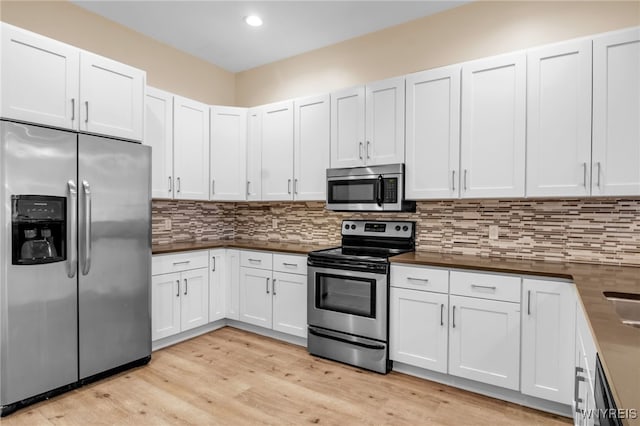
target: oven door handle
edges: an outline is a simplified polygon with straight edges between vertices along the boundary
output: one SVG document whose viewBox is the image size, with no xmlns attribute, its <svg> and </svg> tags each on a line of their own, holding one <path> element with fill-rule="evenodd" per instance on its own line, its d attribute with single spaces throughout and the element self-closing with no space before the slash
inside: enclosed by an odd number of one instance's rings
<svg viewBox="0 0 640 426">
<path fill-rule="evenodd" d="M 378 180 L 376 201 L 377 205 L 381 207 L 383 203 L 384 198 L 384 180 L 382 175 L 379 175 L 377 179 Z"/>
<path fill-rule="evenodd" d="M 326 332 L 321 332 L 309 326 L 308 328 L 309 333 L 316 336 L 338 341 L 345 343 L 370 349 L 378 350 L 382 350 L 386 348 L 383 344 L 369 344 L 356 340 L 355 336 L 352 340 L 338 336 L 332 333 Z"/>
</svg>

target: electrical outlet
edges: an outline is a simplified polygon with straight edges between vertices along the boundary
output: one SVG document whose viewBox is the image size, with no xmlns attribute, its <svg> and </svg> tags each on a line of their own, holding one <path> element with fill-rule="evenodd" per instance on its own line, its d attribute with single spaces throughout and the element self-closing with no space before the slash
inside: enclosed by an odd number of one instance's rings
<svg viewBox="0 0 640 426">
<path fill-rule="evenodd" d="M 278 227 L 278 222 L 277 218 L 273 218 L 272 221 L 272 227 L 273 229 L 277 229 Z"/>
<path fill-rule="evenodd" d="M 489 239 L 492 240 L 497 240 L 499 237 L 499 226 L 497 225 L 490 225 L 489 228 Z"/>
<path fill-rule="evenodd" d="M 171 230 L 172 227 L 172 223 L 170 218 L 165 218 L 164 221 L 164 229 L 167 230 Z"/>
</svg>

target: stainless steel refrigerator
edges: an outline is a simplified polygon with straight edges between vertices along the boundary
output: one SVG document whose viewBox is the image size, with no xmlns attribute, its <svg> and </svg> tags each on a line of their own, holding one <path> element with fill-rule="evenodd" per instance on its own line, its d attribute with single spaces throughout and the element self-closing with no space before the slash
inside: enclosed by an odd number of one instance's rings
<svg viewBox="0 0 640 426">
<path fill-rule="evenodd" d="M 24 405 L 121 369 L 148 362 L 151 350 L 150 286 L 151 276 L 151 249 L 150 148 L 136 143 L 2 120 L 0 124 L 0 193 L 2 202 L 0 213 L 0 414 L 6 414 Z"/>
</svg>

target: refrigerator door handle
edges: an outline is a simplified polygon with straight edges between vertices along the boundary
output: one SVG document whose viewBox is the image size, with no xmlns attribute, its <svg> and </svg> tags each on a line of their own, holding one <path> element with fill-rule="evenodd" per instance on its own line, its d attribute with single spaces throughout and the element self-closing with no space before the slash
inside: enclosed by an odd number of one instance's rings
<svg viewBox="0 0 640 426">
<path fill-rule="evenodd" d="M 91 265 L 91 195 L 91 191 L 89 183 L 83 179 L 82 184 L 84 196 L 84 232 L 83 239 L 84 237 L 83 252 L 84 256 L 82 268 L 82 274 L 86 275 L 89 273 Z"/>
<path fill-rule="evenodd" d="M 68 196 L 67 211 L 67 245 L 69 252 L 67 263 L 67 277 L 72 278 L 75 276 L 77 268 L 77 190 L 77 186 L 73 180 L 69 180 L 67 183 Z"/>
</svg>

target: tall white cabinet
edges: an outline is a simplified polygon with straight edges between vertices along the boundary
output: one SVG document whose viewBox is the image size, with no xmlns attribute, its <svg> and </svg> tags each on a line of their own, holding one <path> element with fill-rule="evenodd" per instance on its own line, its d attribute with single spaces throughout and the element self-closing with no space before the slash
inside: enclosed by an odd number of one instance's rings
<svg viewBox="0 0 640 426">
<path fill-rule="evenodd" d="M 636 28 L 593 38 L 593 166 L 592 195 L 615 195 L 620 196 L 640 194 L 640 29 Z"/>
<path fill-rule="evenodd" d="M 217 106 L 212 106 L 210 113 L 210 169 L 211 187 L 210 200 L 237 201 L 246 199 L 247 112 L 247 108 L 241 108 Z"/>
<path fill-rule="evenodd" d="M 293 195 L 295 200 L 326 200 L 326 171 L 330 163 L 330 95 L 323 95 L 294 100 L 294 172 Z"/>
<path fill-rule="evenodd" d="M 516 53 L 465 63 L 462 68 L 461 147 L 461 196 L 465 198 L 488 197 L 524 197 L 525 169 L 526 71 L 526 53 Z"/>
<path fill-rule="evenodd" d="M 262 200 L 266 201 L 277 200 L 291 200 L 293 195 L 293 128 L 294 110 L 292 100 L 268 105 L 262 107 L 262 131 L 261 135 L 262 153 Z"/>
<path fill-rule="evenodd" d="M 405 153 L 404 146 L 405 85 L 404 77 L 397 77 L 331 93 L 331 167 L 347 167 L 404 162 Z"/>
<path fill-rule="evenodd" d="M 175 182 L 174 197 L 178 199 L 209 200 L 209 106 L 196 101 L 178 96 L 174 96 L 174 168 Z"/>
<path fill-rule="evenodd" d="M 451 66 L 412 74 L 406 77 L 406 162 L 405 191 L 408 199 L 457 198 L 460 192 L 459 187 L 460 175 L 459 171 L 460 149 L 460 66 Z"/>
<path fill-rule="evenodd" d="M 528 196 L 584 196 L 590 194 L 591 160 L 591 39 L 556 44 L 527 51 L 527 76 L 528 87 L 527 100 L 527 187 L 526 192 Z"/>
<path fill-rule="evenodd" d="M 173 102 L 173 94 L 151 87 L 146 87 L 145 107 L 145 135 L 144 144 L 152 146 L 152 198 L 173 198 Z"/>
</svg>

